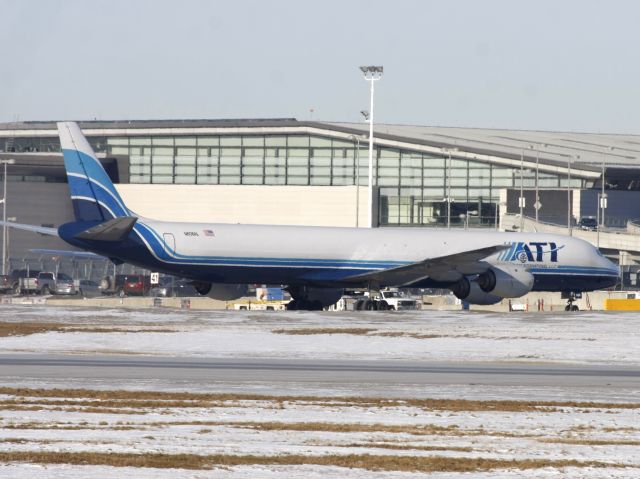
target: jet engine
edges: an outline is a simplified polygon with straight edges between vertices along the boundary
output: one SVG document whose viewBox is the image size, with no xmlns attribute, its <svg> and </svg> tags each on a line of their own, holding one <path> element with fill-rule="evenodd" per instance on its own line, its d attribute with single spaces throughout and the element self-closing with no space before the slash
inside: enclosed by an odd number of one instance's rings
<svg viewBox="0 0 640 479">
<path fill-rule="evenodd" d="M 495 304 L 501 301 L 503 297 L 488 293 L 481 289 L 477 282 L 471 281 L 466 277 L 464 277 L 450 288 L 457 298 L 472 304 L 483 305 L 490 305 Z"/>
<path fill-rule="evenodd" d="M 228 284 L 220 283 L 198 282 L 193 282 L 193 286 L 200 295 L 207 296 L 214 299 L 222 301 L 227 301 L 239 298 L 246 295 L 249 286 L 245 284 Z"/>
<path fill-rule="evenodd" d="M 476 281 L 482 291 L 507 298 L 516 298 L 524 295 L 531 291 L 534 283 L 534 276 L 522 266 L 514 265 L 508 266 L 494 267 L 479 275 L 475 281 Z"/>
</svg>

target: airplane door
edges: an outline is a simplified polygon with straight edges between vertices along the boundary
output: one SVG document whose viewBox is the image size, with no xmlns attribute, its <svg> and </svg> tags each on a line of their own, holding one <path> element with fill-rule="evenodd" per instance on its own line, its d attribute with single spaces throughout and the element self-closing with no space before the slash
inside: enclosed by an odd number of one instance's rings
<svg viewBox="0 0 640 479">
<path fill-rule="evenodd" d="M 165 252 L 167 253 L 167 256 L 171 257 L 174 255 L 176 248 L 176 244 L 174 235 L 171 233 L 164 233 L 163 235 Z"/>
</svg>

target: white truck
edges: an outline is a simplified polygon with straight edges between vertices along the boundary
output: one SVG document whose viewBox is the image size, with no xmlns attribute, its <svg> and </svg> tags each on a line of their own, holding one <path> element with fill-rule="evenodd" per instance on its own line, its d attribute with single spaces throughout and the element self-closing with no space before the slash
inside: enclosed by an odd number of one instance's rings
<svg viewBox="0 0 640 479">
<path fill-rule="evenodd" d="M 334 311 L 357 310 L 377 310 L 384 311 L 417 310 L 421 309 L 421 304 L 419 300 L 415 299 L 396 289 L 386 289 L 371 295 L 367 292 L 361 293 L 348 294 L 342 297 L 336 304 L 332 306 L 328 309 Z"/>
<path fill-rule="evenodd" d="M 17 269 L 12 271 L 10 276 L 11 286 L 14 294 L 27 294 L 36 293 L 38 290 L 37 277 L 40 271 L 38 270 L 27 268 L 25 269 Z"/>
</svg>

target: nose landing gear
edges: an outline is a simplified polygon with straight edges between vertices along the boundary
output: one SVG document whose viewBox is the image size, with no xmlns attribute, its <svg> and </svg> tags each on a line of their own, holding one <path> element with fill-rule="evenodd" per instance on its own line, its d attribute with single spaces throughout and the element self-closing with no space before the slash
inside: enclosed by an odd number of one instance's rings
<svg viewBox="0 0 640 479">
<path fill-rule="evenodd" d="M 567 299 L 567 304 L 565 307 L 565 311 L 579 311 L 579 306 L 573 303 L 582 297 L 582 292 L 562 292 L 561 297 Z"/>
</svg>

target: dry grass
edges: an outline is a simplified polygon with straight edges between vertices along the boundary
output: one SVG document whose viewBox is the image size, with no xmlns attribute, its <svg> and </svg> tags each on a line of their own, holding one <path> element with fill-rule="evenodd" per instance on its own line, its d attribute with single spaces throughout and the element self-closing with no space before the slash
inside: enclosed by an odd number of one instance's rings
<svg viewBox="0 0 640 479">
<path fill-rule="evenodd" d="M 15 336 L 21 336 L 56 331 L 61 331 L 64 329 L 64 325 L 57 324 L 28 322 L 0 322 L 0 337 Z"/>
<path fill-rule="evenodd" d="M 147 333 L 151 332 L 156 333 L 171 333 L 176 332 L 176 330 L 159 328 L 155 328 L 151 327 L 147 329 L 130 329 L 126 328 L 104 327 L 92 327 L 94 326 L 80 327 L 75 326 L 73 327 L 65 327 L 62 332 L 76 333 L 74 332 L 105 333 Z"/>
<path fill-rule="evenodd" d="M 533 438 L 540 437 L 533 434 L 524 434 L 501 431 L 493 431 L 485 429 L 481 426 L 477 428 L 460 428 L 456 425 L 442 426 L 433 424 L 395 425 L 376 423 L 345 423 L 323 422 L 284 422 L 270 421 L 266 422 L 246 421 L 215 421 L 202 420 L 198 421 L 178 421 L 134 423 L 138 426 L 156 427 L 189 426 L 225 427 L 229 428 L 250 429 L 261 431 L 329 432 L 338 433 L 378 433 L 405 434 L 417 436 L 483 436 L 517 438 Z M 202 433 L 214 431 L 205 428 Z"/>
<path fill-rule="evenodd" d="M 272 330 L 272 333 L 278 334 L 297 335 L 312 335 L 335 334 L 365 335 L 366 335 L 377 330 L 376 329 L 366 328 L 296 328 L 292 329 L 280 329 Z"/>
<path fill-rule="evenodd" d="M 414 425 L 394 425 L 374 423 L 373 424 L 355 423 L 308 422 L 307 422 L 273 422 L 219 422 L 215 424 L 211 423 L 201 425 L 237 427 L 238 428 L 246 428 L 264 431 L 302 431 L 348 433 L 356 433 L 360 432 L 371 433 L 381 432 L 388 433 L 402 433 L 414 435 L 477 435 L 483 432 L 482 430 L 461 430 L 457 425 L 441 426 L 432 424 Z"/>
<path fill-rule="evenodd" d="M 24 423 L 13 423 L 2 425 L 0 428 L 10 430 L 139 430 L 143 429 L 145 425 L 140 425 L 136 426 L 130 425 L 121 425 L 109 426 L 93 424 L 58 423 L 49 423 L 28 422 Z"/>
<path fill-rule="evenodd" d="M 175 330 L 150 326 L 151 327 L 131 329 L 129 328 L 105 327 L 97 327 L 93 325 L 81 326 L 62 323 L 34 322 L 8 322 L 4 321 L 0 323 L 0 337 L 17 336 L 21 336 L 51 332 L 63 332 L 73 333 L 77 332 L 100 333 L 131 333 L 154 332 L 168 333 L 175 332 Z"/>
<path fill-rule="evenodd" d="M 394 338 L 399 337 L 408 337 L 416 339 L 430 339 L 448 337 L 452 337 L 438 334 L 418 333 L 412 333 L 397 331 L 379 331 L 372 335 L 383 337 L 390 337 Z"/>
<path fill-rule="evenodd" d="M 628 426 L 620 426 L 618 427 L 603 427 L 602 430 L 604 432 L 636 432 L 640 431 L 640 428 L 636 427 Z"/>
<path fill-rule="evenodd" d="M 636 440 L 594 439 L 566 438 L 554 438 L 552 439 L 538 439 L 538 442 L 558 444 L 578 445 L 601 446 L 640 446 L 640 440 Z"/>
<path fill-rule="evenodd" d="M 311 456 L 303 455 L 282 455 L 278 456 L 256 455 L 224 455 L 166 454 L 154 453 L 142 454 L 120 453 L 16 451 L 14 452 L 0 452 L 0 462 L 22 462 L 46 464 L 99 465 L 119 467 L 169 468 L 192 469 L 210 469 L 222 466 L 253 465 L 275 465 L 279 466 L 306 465 L 334 466 L 379 471 L 436 472 L 468 472 L 487 471 L 497 469 L 515 469 L 522 470 L 543 468 L 584 467 L 623 467 L 618 465 L 594 461 L 560 460 L 543 459 L 529 460 L 506 460 L 483 458 L 477 458 L 426 456 L 395 456 L 360 454 Z"/>
<path fill-rule="evenodd" d="M 602 409 L 640 409 L 640 403 L 606 403 L 570 401 L 566 402 L 558 401 L 473 400 L 459 399 L 399 399 L 356 397 L 284 396 L 226 393 L 205 393 L 105 390 L 73 389 L 36 389 L 0 387 L 0 395 L 20 397 L 17 401 L 6 398 L 0 401 L 0 406 L 29 407 L 41 405 L 65 406 L 139 409 L 148 408 L 201 408 L 246 406 L 246 401 L 275 403 L 278 408 L 285 407 L 289 404 L 299 406 L 355 407 L 378 408 L 412 407 L 424 410 L 463 411 L 473 411 L 528 412 L 532 411 L 561 412 L 563 408 Z M 60 402 L 55 402 L 52 398 L 65 398 Z M 71 399 L 82 400 L 75 402 Z"/>
<path fill-rule="evenodd" d="M 375 423 L 291 422 L 224 421 L 197 420 L 188 421 L 120 422 L 112 426 L 92 424 L 62 423 L 39 423 L 35 422 L 19 423 L 12 423 L 0 426 L 2 429 L 21 430 L 19 429 L 66 430 L 140 430 L 163 428 L 178 426 L 198 426 L 203 428 L 196 432 L 202 434 L 216 433 L 211 427 L 249 429 L 259 431 L 331 432 L 336 433 L 368 433 L 405 434 L 415 436 L 439 436 L 462 437 L 472 436 L 509 437 L 518 437 L 535 438 L 535 435 L 496 431 L 492 431 L 482 428 L 469 428 L 461 429 L 456 425 L 442 426 L 433 424 L 395 425 Z"/>
<path fill-rule="evenodd" d="M 384 442 L 385 443 L 371 442 L 365 443 L 335 444 L 326 444 L 328 445 L 337 447 L 360 448 L 370 448 L 394 450 L 404 450 L 427 451 L 444 451 L 467 452 L 472 452 L 474 448 L 462 446 L 428 446 L 418 445 L 400 444 Z"/>
<path fill-rule="evenodd" d="M 522 339 L 544 341 L 554 339 L 550 338 L 537 336 L 495 336 L 483 334 L 449 334 L 445 335 L 436 333 L 426 333 L 388 330 L 382 330 L 370 328 L 293 328 L 289 329 L 280 329 L 272 330 L 272 333 L 278 334 L 299 335 L 343 334 L 362 335 L 376 337 L 425 339 L 446 338 L 466 338 L 496 340 L 507 340 Z M 570 340 L 583 341 L 595 341 L 595 338 L 573 338 Z"/>
</svg>

